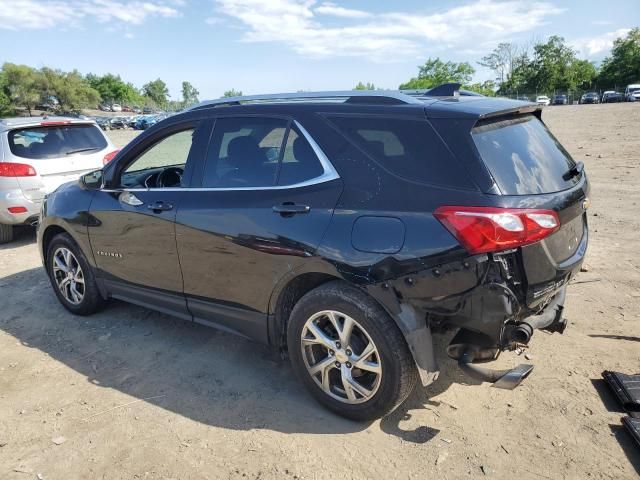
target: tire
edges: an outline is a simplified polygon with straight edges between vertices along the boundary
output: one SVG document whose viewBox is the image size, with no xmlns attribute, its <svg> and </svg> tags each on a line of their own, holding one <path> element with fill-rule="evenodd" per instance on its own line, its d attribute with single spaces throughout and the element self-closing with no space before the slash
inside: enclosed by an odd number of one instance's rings
<svg viewBox="0 0 640 480">
<path fill-rule="evenodd" d="M 11 225 L 0 224 L 0 244 L 8 243 L 12 241 L 14 237 L 14 227 Z"/>
<path fill-rule="evenodd" d="M 63 306 L 72 313 L 78 315 L 89 315 L 98 311 L 106 305 L 106 300 L 101 296 L 95 279 L 95 275 L 84 254 L 74 240 L 66 232 L 54 236 L 47 249 L 46 258 L 46 268 L 51 284 L 58 299 Z M 67 282 L 64 288 L 59 287 L 60 278 L 70 275 L 59 267 L 66 262 L 66 267 L 71 271 L 71 275 L 76 280 Z M 71 284 L 75 285 L 75 292 L 82 295 L 74 295 L 71 289 Z M 71 252 L 71 256 L 65 258 L 65 251 Z M 79 283 L 82 276 L 83 284 Z M 58 261 L 63 263 L 56 263 L 56 256 Z"/>
<path fill-rule="evenodd" d="M 363 292 L 341 281 L 332 281 L 309 292 L 300 299 L 293 309 L 287 328 L 288 353 L 296 375 L 318 402 L 339 415 L 357 421 L 373 420 L 389 414 L 403 402 L 414 389 L 418 378 L 418 372 L 409 349 L 399 328 L 383 308 Z M 347 322 L 354 326 L 349 338 L 345 333 Z M 336 341 L 348 339 L 347 345 L 337 345 Z M 310 371 L 314 366 L 320 369 L 313 376 Z M 372 345 L 375 351 L 368 355 Z M 335 350 L 330 350 L 327 346 L 335 346 Z"/>
</svg>

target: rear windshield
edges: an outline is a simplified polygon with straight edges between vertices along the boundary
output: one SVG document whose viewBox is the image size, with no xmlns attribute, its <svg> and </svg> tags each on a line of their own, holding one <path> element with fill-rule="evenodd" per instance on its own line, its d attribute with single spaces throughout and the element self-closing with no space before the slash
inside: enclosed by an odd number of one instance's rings
<svg viewBox="0 0 640 480">
<path fill-rule="evenodd" d="M 475 188 L 469 179 L 467 174 L 426 120 L 422 120 L 367 116 L 352 116 L 333 116 L 327 117 L 340 131 L 379 165 L 390 173 L 411 181 L 441 186 L 464 188 Z"/>
<path fill-rule="evenodd" d="M 13 155 L 20 157 L 32 159 L 41 159 L 54 158 L 74 154 L 89 154 L 94 153 L 107 147 L 107 141 L 97 126 L 89 124 L 82 125 L 64 125 L 31 127 L 13 130 L 8 133 L 9 146 Z"/>
<path fill-rule="evenodd" d="M 472 137 L 483 160 L 493 176 L 503 194 L 510 195 L 524 195 L 556 192 L 570 188 L 580 180 L 579 176 L 564 180 L 563 175 L 575 165 L 570 156 L 539 119 L 531 114 L 520 117 L 486 123 L 476 126 L 472 131 Z"/>
</svg>

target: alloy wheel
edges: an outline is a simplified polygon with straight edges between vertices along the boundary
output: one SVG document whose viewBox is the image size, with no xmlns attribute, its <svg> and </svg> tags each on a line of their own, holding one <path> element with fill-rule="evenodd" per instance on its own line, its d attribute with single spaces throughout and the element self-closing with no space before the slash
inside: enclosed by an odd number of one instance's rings
<svg viewBox="0 0 640 480">
<path fill-rule="evenodd" d="M 85 291 L 85 283 L 84 274 L 80 265 L 74 254 L 67 248 L 61 247 L 56 250 L 53 256 L 52 263 L 52 268 L 54 279 L 59 290 L 67 301 L 73 305 L 77 305 L 81 303 L 84 297 Z"/>
<path fill-rule="evenodd" d="M 382 367 L 378 350 L 370 336 L 362 326 L 350 316 L 337 311 L 328 310 L 316 313 L 307 320 L 302 330 L 301 343 L 303 359 L 308 372 L 318 386 L 329 396 L 339 401 L 350 404 L 358 404 L 368 401 L 377 393 L 382 377 Z"/>
</svg>

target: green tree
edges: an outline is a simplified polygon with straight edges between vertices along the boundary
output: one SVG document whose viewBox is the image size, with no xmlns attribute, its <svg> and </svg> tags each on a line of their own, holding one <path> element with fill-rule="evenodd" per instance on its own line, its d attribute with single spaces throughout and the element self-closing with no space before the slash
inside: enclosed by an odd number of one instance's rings
<svg viewBox="0 0 640 480">
<path fill-rule="evenodd" d="M 222 96 L 223 97 L 230 97 L 241 96 L 243 95 L 242 91 L 233 89 L 230 90 L 226 91 L 225 91 Z"/>
<path fill-rule="evenodd" d="M 183 107 L 185 107 L 199 103 L 198 97 L 200 92 L 188 81 L 182 81 L 182 89 Z"/>
<path fill-rule="evenodd" d="M 640 28 L 636 27 L 629 32 L 626 36 L 615 40 L 611 51 L 611 55 L 604 60 L 601 69 L 598 81 L 600 85 L 605 85 L 610 87 L 617 86 L 621 88 L 628 84 L 640 81 Z"/>
<path fill-rule="evenodd" d="M 465 89 L 473 92 L 481 94 L 487 96 L 495 96 L 496 91 L 497 87 L 495 82 L 491 80 L 486 81 L 481 83 L 475 83 L 465 86 Z"/>
<path fill-rule="evenodd" d="M 521 54 L 521 49 L 517 44 L 504 42 L 499 44 L 491 53 L 483 57 L 479 63 L 482 66 L 490 68 L 496 75 L 496 80 L 501 84 L 508 80 Z"/>
<path fill-rule="evenodd" d="M 456 63 L 448 61 L 444 62 L 438 58 L 433 59 L 429 58 L 424 65 L 418 67 L 419 71 L 418 76 L 399 86 L 400 89 L 429 89 L 447 83 L 453 83 L 468 84 L 475 72 L 472 66 L 467 62 Z"/>
<path fill-rule="evenodd" d="M 42 94 L 41 83 L 41 76 L 38 71 L 28 66 L 5 63 L 2 68 L 5 85 L 5 93 L 8 97 L 11 105 L 26 108 L 30 116 L 32 110 L 41 99 Z"/>
<path fill-rule="evenodd" d="M 165 83 L 159 78 L 155 80 L 146 84 L 142 87 L 143 95 L 151 99 L 157 105 L 161 107 L 166 106 L 167 102 L 167 97 L 169 96 L 169 92 Z"/>
<path fill-rule="evenodd" d="M 563 38 L 558 36 L 550 36 L 546 42 L 534 44 L 532 58 L 525 54 L 516 57 L 512 71 L 507 80 L 500 85 L 499 93 L 530 92 L 551 93 L 555 91 L 574 91 L 580 88 L 588 88 L 593 82 L 597 74 L 595 67 L 591 62 L 578 58 L 575 50 L 566 44 Z"/>
<path fill-rule="evenodd" d="M 131 83 L 125 83 L 120 76 L 108 73 L 102 76 L 98 76 L 93 74 L 89 74 L 85 77 L 91 87 L 98 91 L 102 100 L 109 103 L 123 103 L 128 104 L 139 103 L 141 95 Z"/>
<path fill-rule="evenodd" d="M 0 71 L 0 116 L 8 116 L 12 112 L 12 108 L 10 98 L 8 92 L 8 87 L 7 82 L 6 75 L 4 71 Z"/>
<path fill-rule="evenodd" d="M 368 82 L 365 84 L 362 82 L 358 82 L 358 84 L 352 89 L 355 90 L 375 90 L 376 88 L 374 84 Z"/>
<path fill-rule="evenodd" d="M 52 96 L 57 99 L 59 108 L 64 111 L 69 110 L 78 110 L 89 107 L 96 107 L 100 100 L 100 95 L 98 91 L 91 87 L 88 81 L 76 70 L 69 72 L 65 72 L 45 67 L 41 70 L 42 76 L 43 89 L 47 96 Z"/>
</svg>

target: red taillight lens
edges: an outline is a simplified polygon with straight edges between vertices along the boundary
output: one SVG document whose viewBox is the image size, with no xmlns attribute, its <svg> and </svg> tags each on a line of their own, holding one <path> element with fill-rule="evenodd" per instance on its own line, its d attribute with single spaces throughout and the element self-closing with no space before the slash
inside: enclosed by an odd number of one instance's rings
<svg viewBox="0 0 640 480">
<path fill-rule="evenodd" d="M 511 209 L 488 207 L 468 207 L 446 206 L 438 208 L 433 214 L 447 228 L 470 253 L 474 254 L 498 251 L 517 247 L 536 242 L 546 237 L 557 230 L 561 226 L 556 212 L 552 210 L 522 209 Z"/>
<path fill-rule="evenodd" d="M 105 155 L 103 159 L 103 165 L 105 165 L 111 161 L 117 154 L 120 150 L 115 150 Z"/>
<path fill-rule="evenodd" d="M 16 207 L 9 207 L 8 210 L 10 213 L 17 214 L 22 213 L 26 213 L 27 211 L 26 207 L 20 206 Z"/>
<path fill-rule="evenodd" d="M 36 172 L 34 168 L 30 165 L 25 164 L 17 163 L 0 162 L 0 177 L 22 177 L 35 176 Z"/>
</svg>

